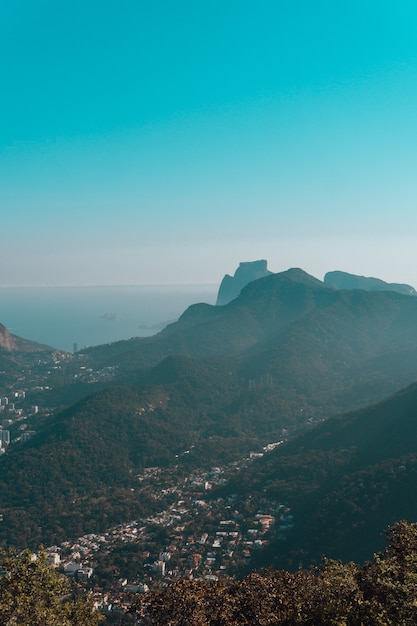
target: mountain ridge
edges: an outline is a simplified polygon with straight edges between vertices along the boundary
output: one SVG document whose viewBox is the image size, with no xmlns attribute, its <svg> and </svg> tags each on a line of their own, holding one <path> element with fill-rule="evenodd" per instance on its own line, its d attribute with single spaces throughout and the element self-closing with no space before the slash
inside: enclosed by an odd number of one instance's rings
<svg viewBox="0 0 417 626">
<path fill-rule="evenodd" d="M 3 456 L 0 505 L 6 524 L 0 526 L 0 538 L 18 543 L 42 541 L 42 533 L 52 542 L 73 526 L 82 535 L 83 527 L 96 530 L 108 520 L 119 523 L 139 506 L 133 497 L 124 495 L 119 503 L 113 493 L 114 483 L 107 471 L 119 476 L 122 490 L 138 488 L 131 481 L 145 462 L 173 468 L 182 449 L 190 452 L 180 461 L 189 467 L 236 459 L 241 454 L 282 438 L 282 432 L 294 432 L 344 411 L 373 403 L 417 380 L 417 299 L 390 291 L 335 290 L 297 267 L 283 273 L 268 275 L 246 285 L 238 297 L 222 307 L 195 303 L 175 322 L 153 337 L 136 339 L 79 351 L 68 367 L 63 361 L 50 389 L 43 392 L 43 402 L 48 406 L 65 406 L 72 393 L 97 392 L 84 402 L 57 414 L 50 425 L 53 432 L 46 426 L 33 440 Z M 97 382 L 102 368 L 113 373 L 100 391 L 99 382 L 74 389 L 75 363 L 79 363 Z M 73 494 L 75 503 L 86 498 L 100 503 L 100 511 L 69 505 L 70 516 L 61 517 L 65 502 L 58 492 Z M 326 467 L 344 465 L 346 452 L 338 451 L 325 464 L 325 451 L 319 452 Z M 38 476 L 41 467 L 48 480 L 34 490 L 26 477 Z M 69 415 L 76 427 L 59 430 Z M 24 523 L 18 521 L 21 508 L 25 511 Z M 91 448 L 94 443 L 100 452 L 100 459 Z M 50 507 L 51 493 L 58 506 Z M 71 472 L 69 458 L 78 470 Z M 288 482 L 284 493 L 292 492 Z M 302 453 L 294 456 L 301 463 Z M 308 469 L 313 478 L 316 470 Z"/>
<path fill-rule="evenodd" d="M 336 271 L 327 272 L 324 278 L 324 283 L 337 289 L 362 289 L 370 291 L 393 291 L 404 295 L 417 296 L 417 291 L 410 285 L 398 283 L 388 283 L 380 279 L 373 277 L 368 277 L 352 274 L 338 270 Z"/>
</svg>

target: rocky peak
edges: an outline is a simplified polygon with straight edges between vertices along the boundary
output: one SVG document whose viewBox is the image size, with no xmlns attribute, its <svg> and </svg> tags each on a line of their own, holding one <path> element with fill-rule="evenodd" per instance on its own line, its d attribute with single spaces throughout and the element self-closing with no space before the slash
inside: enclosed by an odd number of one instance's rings
<svg viewBox="0 0 417 626">
<path fill-rule="evenodd" d="M 16 342 L 14 338 L 3 324 L 0 324 L 0 347 L 9 351 L 16 350 L 17 348 Z"/>
<path fill-rule="evenodd" d="M 233 277 L 227 274 L 226 274 L 221 282 L 217 298 L 216 305 L 222 305 L 226 304 L 237 297 L 245 286 L 251 282 L 258 279 L 272 274 L 272 272 L 267 269 L 267 260 L 255 260 L 257 261 L 245 262 L 241 262 Z"/>
</svg>

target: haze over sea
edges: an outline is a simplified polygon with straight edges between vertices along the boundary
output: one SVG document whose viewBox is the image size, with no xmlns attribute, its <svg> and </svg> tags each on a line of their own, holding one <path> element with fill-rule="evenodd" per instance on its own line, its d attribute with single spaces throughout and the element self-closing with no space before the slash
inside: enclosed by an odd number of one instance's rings
<svg viewBox="0 0 417 626">
<path fill-rule="evenodd" d="M 217 289 L 215 285 L 144 285 L 138 286 L 46 287 L 5 287 L 0 289 L 0 321 L 13 334 L 66 351 L 72 351 L 75 343 L 80 348 L 141 336 L 149 336 L 158 332 L 168 323 L 176 320 L 189 305 L 199 302 L 215 303 Z"/>
</svg>

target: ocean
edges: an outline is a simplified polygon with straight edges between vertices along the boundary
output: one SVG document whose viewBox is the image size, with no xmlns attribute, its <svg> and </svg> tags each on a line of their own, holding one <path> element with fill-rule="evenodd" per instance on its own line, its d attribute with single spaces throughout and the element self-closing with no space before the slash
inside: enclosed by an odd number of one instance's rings
<svg viewBox="0 0 417 626">
<path fill-rule="evenodd" d="M 158 332 L 169 323 L 176 320 L 189 305 L 200 302 L 214 304 L 217 296 L 217 285 L 175 285 L 157 286 L 104 286 L 82 287 L 0 287 L 0 321 L 12 334 L 66 351 L 73 351 L 74 343 L 78 349 L 139 336 L 149 336 Z"/>
</svg>

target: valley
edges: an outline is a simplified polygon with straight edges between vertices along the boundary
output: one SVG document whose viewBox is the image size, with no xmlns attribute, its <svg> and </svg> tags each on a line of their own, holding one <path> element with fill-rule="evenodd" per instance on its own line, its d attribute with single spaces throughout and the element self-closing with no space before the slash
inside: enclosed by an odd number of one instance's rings
<svg viewBox="0 0 417 626">
<path fill-rule="evenodd" d="M 3 326 L 0 353 L 1 442 L 0 471 L 0 542 L 5 546 L 36 548 L 43 543 L 71 574 L 78 572 L 83 585 L 96 590 L 98 604 L 118 606 L 127 602 L 127 590 L 152 589 L 182 576 L 205 580 L 239 577 L 255 568 L 271 565 L 292 570 L 319 563 L 324 553 L 334 559 L 366 561 L 382 546 L 384 530 L 399 519 L 417 520 L 417 509 L 409 496 L 417 483 L 417 297 L 385 289 L 345 289 L 323 283 L 297 268 L 278 274 L 267 274 L 245 285 L 238 297 L 223 305 L 194 304 L 158 334 L 85 349 L 72 354 L 16 339 Z"/>
<path fill-rule="evenodd" d="M 216 496 L 216 487 L 226 484 L 229 477 L 238 474 L 242 467 L 249 466 L 255 455 L 224 467 L 214 467 L 207 471 L 195 471 L 178 479 L 174 471 L 164 471 L 159 468 L 149 468 L 139 479 L 142 489 L 150 490 L 153 497 L 163 508 L 152 516 L 127 522 L 99 534 L 90 534 L 50 547 L 47 551 L 65 574 L 80 580 L 84 587 L 94 591 L 95 600 L 105 612 L 116 606 L 127 610 L 134 599 L 133 594 L 163 587 L 175 580 L 188 579 L 216 581 L 222 578 L 236 578 L 247 570 L 255 552 L 269 544 L 271 526 L 276 526 L 282 542 L 294 525 L 294 518 L 286 506 L 263 496 L 242 498 L 235 494 L 225 499 Z"/>
</svg>

